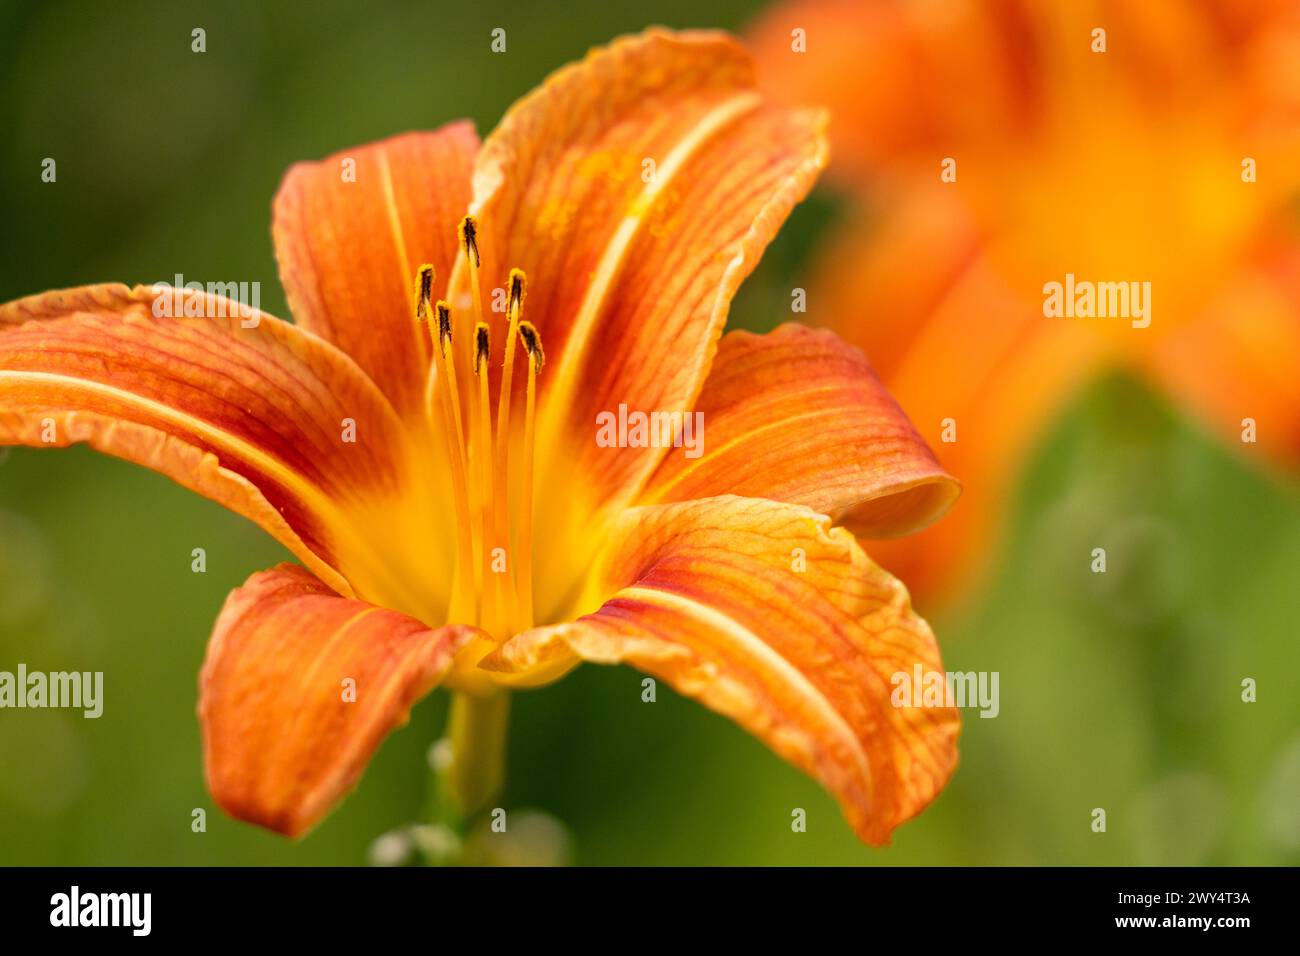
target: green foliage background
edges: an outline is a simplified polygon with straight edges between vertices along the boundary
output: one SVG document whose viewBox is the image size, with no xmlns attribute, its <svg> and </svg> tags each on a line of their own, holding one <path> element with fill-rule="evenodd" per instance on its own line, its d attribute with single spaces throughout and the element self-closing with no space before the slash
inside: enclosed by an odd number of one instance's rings
<svg viewBox="0 0 1300 956">
<path fill-rule="evenodd" d="M 1263 473 L 1211 440 L 1135 382 L 1113 377 L 1083 393 L 1035 454 L 1005 550 L 990 554 L 992 584 L 974 604 L 931 614 L 950 669 L 1001 671 L 1001 716 L 985 721 L 968 710 L 957 775 L 936 803 L 881 851 L 861 847 L 820 789 L 728 723 L 661 687 L 658 704 L 643 704 L 636 672 L 588 666 L 546 690 L 516 695 L 505 806 L 544 808 L 572 828 L 578 863 L 645 864 L 1223 864 L 1300 862 L 1300 662 L 1297 641 L 1300 501 L 1294 481 Z M 743 27 L 757 7 L 732 0 L 659 0 L 638 6 L 586 0 L 563 3 L 104 3 L 70 0 L 0 6 L 0 300 L 90 281 L 261 280 L 263 308 L 285 316 L 269 235 L 270 198 L 290 162 L 467 115 L 486 133 L 513 99 L 591 46 L 647 25 Z M 286 555 L 257 528 L 145 470 L 80 449 L 0 451 L 0 668 L 104 670 L 106 709 L 99 721 L 54 711 L 0 711 L 0 864 L 359 864 L 376 834 L 418 817 L 425 798 L 424 750 L 442 727 L 446 701 L 434 694 L 382 749 L 357 790 L 314 834 L 295 844 L 231 821 L 213 808 L 204 787 L 195 710 L 197 673 L 212 622 L 228 590 Z M 732 324 L 763 330 L 777 324 L 838 201 L 823 191 L 801 208 L 735 304 Z M 1086 557 L 1099 540 L 1113 542 L 1109 574 L 1090 575 Z M 508 29 L 509 54 L 490 54 L 489 31 Z M 40 161 L 58 159 L 58 184 L 40 183 Z M 190 550 L 207 548 L 208 573 L 190 573 Z M 791 833 L 791 807 L 807 808 L 808 833 Z M 190 53 L 190 29 L 207 29 L 207 54 Z M 1259 702 L 1240 702 L 1241 678 L 1258 680 Z M 207 833 L 191 833 L 191 810 L 209 808 Z M 1090 831 L 1093 807 L 1108 809 L 1108 833 Z"/>
</svg>

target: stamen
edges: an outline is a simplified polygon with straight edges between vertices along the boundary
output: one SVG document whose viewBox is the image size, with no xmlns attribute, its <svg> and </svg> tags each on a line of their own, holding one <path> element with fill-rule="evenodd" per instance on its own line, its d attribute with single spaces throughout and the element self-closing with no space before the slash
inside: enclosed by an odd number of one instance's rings
<svg viewBox="0 0 1300 956">
<path fill-rule="evenodd" d="M 440 348 L 444 351 L 448 349 L 452 340 L 450 313 L 448 305 L 440 299 L 437 306 L 439 329 L 439 342 Z"/>
<path fill-rule="evenodd" d="M 447 385 L 447 397 L 453 416 L 458 447 L 465 453 L 463 420 L 460 407 L 459 394 L 454 356 L 451 350 L 453 340 L 450 308 L 444 300 L 438 300 L 436 307 L 439 329 L 439 348 L 437 352 L 438 371 L 440 380 L 445 378 Z"/>
<path fill-rule="evenodd" d="M 540 337 L 534 326 L 530 322 L 524 321 L 520 323 L 519 334 L 528 355 L 533 359 L 536 372 L 540 372 L 544 366 L 545 358 Z"/>
<path fill-rule="evenodd" d="M 486 323 L 481 322 L 476 324 L 475 334 L 476 352 L 474 370 L 476 375 L 481 375 L 488 362 L 490 354 L 490 330 Z"/>
<path fill-rule="evenodd" d="M 473 216 L 467 215 L 461 219 L 458 231 L 469 272 L 472 310 L 476 333 L 467 343 L 467 348 L 473 351 L 464 354 L 478 376 L 481 359 L 479 349 L 480 328 L 484 327 L 481 288 L 479 277 L 481 259 L 477 241 L 477 223 Z M 483 473 L 484 464 L 479 449 L 479 430 L 488 436 L 483 447 L 490 447 L 491 419 L 479 414 L 471 417 L 470 453 L 479 459 L 475 466 L 476 476 Z M 475 480 L 470 487 L 474 511 L 481 519 L 489 513 L 489 499 L 492 489 L 490 484 Z M 480 569 L 486 569 L 490 560 L 490 552 L 484 527 L 480 527 L 479 543 L 481 548 Z M 487 604 L 482 588 L 478 595 L 481 609 Z M 490 579 L 483 577 L 480 583 L 485 586 Z M 486 465 L 490 471 L 490 462 Z"/>
<path fill-rule="evenodd" d="M 498 404 L 497 458 L 499 465 L 504 462 L 509 435 L 508 426 L 510 413 L 515 347 L 515 340 L 520 323 L 526 278 L 523 271 L 517 268 L 511 270 L 509 278 L 508 324 L 502 380 Z"/>
<path fill-rule="evenodd" d="M 446 303 L 440 300 L 436 304 L 439 332 L 439 343 L 435 351 L 436 378 L 434 384 L 439 400 L 439 407 L 451 465 L 454 503 L 456 514 L 458 557 L 457 572 L 463 584 L 453 590 L 453 607 L 448 609 L 451 620 L 463 620 L 470 610 L 466 605 L 472 596 L 469 587 L 475 595 L 480 588 L 476 578 L 478 567 L 474 559 L 468 490 L 467 458 L 453 361 L 449 361 L 452 337 L 450 310 Z M 428 316 L 433 274 L 432 266 L 423 266 L 420 271 L 419 294 L 416 311 L 422 321 Z"/>
<path fill-rule="evenodd" d="M 498 535 L 503 542 L 509 540 L 508 512 L 510 505 L 510 480 L 508 464 L 515 342 L 525 291 L 525 275 L 521 269 L 512 269 L 509 276 L 508 325 L 505 347 L 505 357 L 498 401 L 496 444 L 496 487 L 494 491 L 495 512 L 494 517 Z M 504 596 L 508 617 L 514 618 L 517 612 L 519 583 L 512 576 Z"/>
<path fill-rule="evenodd" d="M 482 552 L 481 559 L 480 626 L 495 636 L 502 637 L 498 576 L 492 570 L 492 553 L 495 543 L 495 535 L 491 534 L 494 484 L 491 435 L 492 429 L 489 387 L 490 330 L 486 323 L 480 322 L 475 327 L 475 344 L 474 371 L 478 384 L 478 399 L 477 412 L 473 426 L 474 438 L 473 452 L 478 465 L 478 484 L 482 491 L 479 497 L 479 530 Z"/>
<path fill-rule="evenodd" d="M 526 275 L 522 269 L 514 268 L 510 272 L 509 306 L 515 310 L 521 310 L 525 289 Z"/>
<path fill-rule="evenodd" d="M 435 273 L 434 266 L 426 263 L 421 265 L 417 272 L 414 294 L 414 310 L 416 322 L 414 330 L 420 354 L 420 364 L 425 367 L 428 360 L 429 337 L 426 325 L 429 315 L 430 301 Z"/>
<path fill-rule="evenodd" d="M 423 322 L 427 321 L 429 308 L 431 303 L 433 282 L 435 277 L 435 267 L 430 264 L 423 264 L 419 269 L 417 275 L 415 299 L 415 314 L 418 321 Z"/>
<path fill-rule="evenodd" d="M 534 457 L 534 431 L 536 392 L 536 377 L 544 365 L 544 354 L 540 337 L 534 326 L 529 321 L 520 321 L 517 333 L 529 358 L 527 376 L 521 473 L 520 482 L 522 490 L 516 564 L 517 573 L 518 607 L 514 628 L 517 633 L 533 626 L 532 557 L 533 471 Z"/>
<path fill-rule="evenodd" d="M 477 242 L 477 224 L 474 217 L 467 215 L 462 220 L 460 226 L 460 234 L 463 248 L 465 252 L 469 270 L 474 318 L 476 325 L 484 322 L 481 289 L 479 278 L 481 260 Z"/>
<path fill-rule="evenodd" d="M 475 269 L 479 268 L 481 264 L 476 238 L 477 228 L 475 219 L 467 214 L 462 220 L 460 226 L 460 232 L 463 245 L 471 265 Z"/>
</svg>

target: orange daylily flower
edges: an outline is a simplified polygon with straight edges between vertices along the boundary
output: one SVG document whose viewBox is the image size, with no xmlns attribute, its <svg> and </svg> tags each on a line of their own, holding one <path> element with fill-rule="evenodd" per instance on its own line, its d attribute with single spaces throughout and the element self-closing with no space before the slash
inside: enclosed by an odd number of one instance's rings
<svg viewBox="0 0 1300 956">
<path fill-rule="evenodd" d="M 863 198 L 862 211 L 832 244 L 809 291 L 810 310 L 868 354 L 882 378 L 966 489 L 961 506 L 944 522 L 916 536 L 873 549 L 873 555 L 926 599 L 954 596 L 983 567 L 1010 500 L 1016 473 L 1045 429 L 1080 387 L 1109 367 L 1142 375 L 1244 452 L 1294 466 L 1300 459 L 1300 218 L 1300 9 L 1285 0 L 1005 3 L 794 0 L 771 10 L 753 30 L 755 50 L 774 94 L 824 103 L 832 108 L 836 183 Z M 1045 284 L 1068 276 L 1088 282 L 1150 282 L 1150 313 L 1142 320 L 1045 316 Z M 807 53 L 791 51 L 793 29 L 805 30 Z M 954 159 L 955 182 L 942 177 L 944 159 Z"/>
<path fill-rule="evenodd" d="M 0 306 L 0 442 L 37 446 L 80 442 L 154 469 L 258 523 L 303 562 L 257 573 L 227 598 L 202 667 L 199 708 L 209 789 L 232 815 L 295 836 L 315 824 L 355 781 L 382 740 L 437 683 L 453 689 L 451 786 L 468 813 L 492 795 L 500 774 L 471 748 L 501 729 L 506 688 L 547 683 L 581 661 L 632 664 L 736 721 L 831 790 L 862 839 L 878 844 L 936 795 L 955 765 L 956 711 L 891 707 L 891 674 L 941 668 L 936 642 L 900 583 L 869 560 L 850 532 L 897 535 L 926 525 L 949 506 L 957 490 L 858 352 L 829 333 L 788 325 L 769 335 L 721 334 L 733 293 L 826 160 L 823 114 L 774 106 L 757 93 L 750 57 L 725 34 L 653 30 L 595 51 L 517 103 L 481 146 L 468 123 L 396 137 L 291 168 L 274 202 L 273 238 L 295 325 L 204 294 L 200 316 L 158 317 L 151 289 L 101 285 L 41 294 Z M 704 414 L 708 436 L 701 455 L 663 441 L 604 448 L 594 440 L 599 414 L 620 409 Z"/>
</svg>

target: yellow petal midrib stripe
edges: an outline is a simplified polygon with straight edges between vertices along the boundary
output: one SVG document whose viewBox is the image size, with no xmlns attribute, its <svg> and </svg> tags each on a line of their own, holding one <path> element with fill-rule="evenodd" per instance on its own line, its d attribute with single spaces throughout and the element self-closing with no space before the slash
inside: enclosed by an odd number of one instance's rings
<svg viewBox="0 0 1300 956">
<path fill-rule="evenodd" d="M 567 415 L 577 384 L 577 377 L 587 344 L 611 287 L 643 222 L 657 200 L 674 180 L 684 166 L 711 137 L 742 114 L 756 108 L 762 101 L 757 91 L 748 90 L 729 97 L 707 111 L 678 141 L 658 165 L 653 180 L 632 197 L 617 228 L 606 244 L 570 329 L 552 379 L 553 384 L 541 418 L 541 448 L 554 448 L 560 427 Z"/>
<path fill-rule="evenodd" d="M 790 687 L 816 711 L 825 723 L 843 742 L 853 756 L 863 778 L 870 787 L 874 784 L 869 761 L 860 741 L 843 716 L 837 711 L 823 692 L 814 685 L 808 677 L 783 655 L 753 632 L 730 616 L 709 605 L 670 591 L 637 585 L 622 588 L 615 596 L 630 598 L 684 614 L 695 619 L 725 637 L 747 657 L 780 676 L 785 686 Z"/>
<path fill-rule="evenodd" d="M 0 386 L 10 381 L 19 385 L 44 383 L 108 397 L 139 409 L 178 428 L 199 435 L 210 444 L 248 462 L 305 502 L 314 513 L 338 516 L 342 513 L 333 500 L 306 477 L 264 449 L 217 427 L 199 418 L 152 399 L 147 398 L 117 387 L 77 377 L 45 372 L 0 370 Z"/>
<path fill-rule="evenodd" d="M 48 372 L 0 370 L 0 392 L 9 384 L 18 388 L 49 385 L 73 389 L 114 399 L 155 417 L 173 427 L 199 435 L 214 448 L 242 459 L 284 488 L 301 502 L 309 513 L 319 519 L 328 531 L 331 553 L 328 557 L 318 554 L 303 541 L 298 528 L 290 527 L 304 549 L 337 574 L 344 583 L 354 590 L 360 586 L 352 574 L 364 572 L 372 586 L 381 581 L 386 594 L 398 596 L 407 606 L 401 610 L 425 620 L 430 613 L 427 600 L 410 588 L 400 575 L 396 575 L 370 537 L 355 533 L 352 512 L 298 471 L 264 448 L 165 404 L 104 383 Z M 256 481 L 249 481 L 259 494 L 266 495 Z M 62 411 L 74 413 L 79 409 L 54 405 Z M 347 557 L 347 568 L 341 567 L 340 557 Z"/>
</svg>

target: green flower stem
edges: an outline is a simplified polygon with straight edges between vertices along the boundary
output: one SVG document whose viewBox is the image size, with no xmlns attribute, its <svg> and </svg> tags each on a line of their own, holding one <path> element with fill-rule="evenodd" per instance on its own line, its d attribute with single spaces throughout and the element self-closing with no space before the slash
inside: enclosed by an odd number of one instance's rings
<svg viewBox="0 0 1300 956">
<path fill-rule="evenodd" d="M 447 736 L 451 746 L 451 761 L 442 782 L 454 812 L 462 827 L 466 827 L 500 795 L 505 775 L 506 743 L 509 719 L 509 691 L 497 689 L 481 696 L 465 693 L 453 693 Z"/>
</svg>

